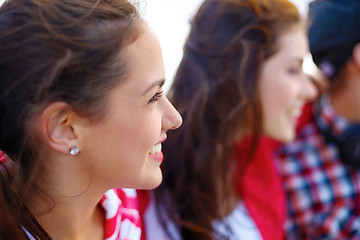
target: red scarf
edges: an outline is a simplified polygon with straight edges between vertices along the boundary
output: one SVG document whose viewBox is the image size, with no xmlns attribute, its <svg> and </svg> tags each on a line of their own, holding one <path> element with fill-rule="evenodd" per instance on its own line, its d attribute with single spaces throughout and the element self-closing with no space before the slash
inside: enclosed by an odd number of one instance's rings
<svg viewBox="0 0 360 240">
<path fill-rule="evenodd" d="M 285 239 L 284 230 L 283 230 L 286 214 L 286 205 L 285 194 L 282 187 L 281 179 L 276 170 L 273 159 L 273 150 L 278 143 L 272 140 L 265 138 L 260 138 L 258 147 L 250 161 L 246 167 L 243 175 L 238 184 L 238 192 L 252 218 L 256 224 L 264 240 L 281 240 Z M 250 152 L 250 141 L 242 141 L 237 144 L 236 155 L 241 166 Z"/>
</svg>

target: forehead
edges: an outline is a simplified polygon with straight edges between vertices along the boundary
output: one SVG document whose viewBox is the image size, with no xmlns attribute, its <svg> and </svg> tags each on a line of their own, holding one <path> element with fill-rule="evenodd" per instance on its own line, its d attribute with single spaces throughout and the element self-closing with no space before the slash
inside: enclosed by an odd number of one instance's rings
<svg viewBox="0 0 360 240">
<path fill-rule="evenodd" d="M 285 57 L 298 59 L 302 59 L 308 53 L 309 49 L 308 42 L 305 29 L 301 28 L 297 27 L 299 28 L 293 28 L 289 31 L 287 31 L 280 35 L 277 42 L 277 53 L 276 51 L 273 57 Z"/>
<path fill-rule="evenodd" d="M 126 80 L 122 86 L 128 91 L 137 92 L 141 92 L 154 82 L 164 78 L 164 67 L 160 43 L 152 30 L 146 23 L 142 23 L 138 34 L 137 38 L 129 44 L 125 46 L 121 52 L 120 56 L 126 65 Z"/>
<path fill-rule="evenodd" d="M 279 50 L 280 51 L 289 51 L 289 53 L 293 53 L 305 51 L 308 51 L 308 42 L 305 29 L 302 27 L 298 26 L 292 28 L 280 35 L 278 40 L 277 42 Z"/>
</svg>

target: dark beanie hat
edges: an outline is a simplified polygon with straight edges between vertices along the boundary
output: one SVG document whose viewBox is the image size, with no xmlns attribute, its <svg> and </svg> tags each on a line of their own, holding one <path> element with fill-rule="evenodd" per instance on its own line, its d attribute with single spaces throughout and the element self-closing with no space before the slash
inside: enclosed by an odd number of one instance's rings
<svg viewBox="0 0 360 240">
<path fill-rule="evenodd" d="M 317 0 L 309 4 L 309 41 L 310 49 L 314 62 L 320 69 L 326 77 L 331 78 L 340 70 L 348 59 L 352 56 L 353 48 L 360 40 L 360 0 Z"/>
</svg>

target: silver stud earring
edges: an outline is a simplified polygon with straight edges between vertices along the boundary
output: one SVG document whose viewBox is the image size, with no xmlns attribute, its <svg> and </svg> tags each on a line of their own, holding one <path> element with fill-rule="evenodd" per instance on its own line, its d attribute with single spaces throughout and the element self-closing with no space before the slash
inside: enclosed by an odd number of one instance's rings
<svg viewBox="0 0 360 240">
<path fill-rule="evenodd" d="M 79 152 L 79 148 L 78 147 L 74 145 L 75 146 L 70 146 L 69 151 L 70 155 L 74 156 L 78 154 Z"/>
</svg>

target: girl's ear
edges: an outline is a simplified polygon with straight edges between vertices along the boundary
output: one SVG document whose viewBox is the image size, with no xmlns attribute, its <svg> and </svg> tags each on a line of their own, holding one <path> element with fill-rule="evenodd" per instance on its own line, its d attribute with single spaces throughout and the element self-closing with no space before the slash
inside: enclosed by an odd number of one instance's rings
<svg viewBox="0 0 360 240">
<path fill-rule="evenodd" d="M 356 66 L 359 70 L 360 72 L 360 43 L 358 43 L 358 45 L 357 43 L 353 49 L 353 60 Z"/>
<path fill-rule="evenodd" d="M 39 124 L 41 136 L 47 146 L 51 149 L 60 153 L 69 154 L 70 146 L 78 146 L 78 136 L 74 127 L 78 118 L 74 112 L 70 110 L 68 105 L 63 102 L 54 102 L 47 106 L 42 112 L 40 116 L 40 120 Z"/>
</svg>

